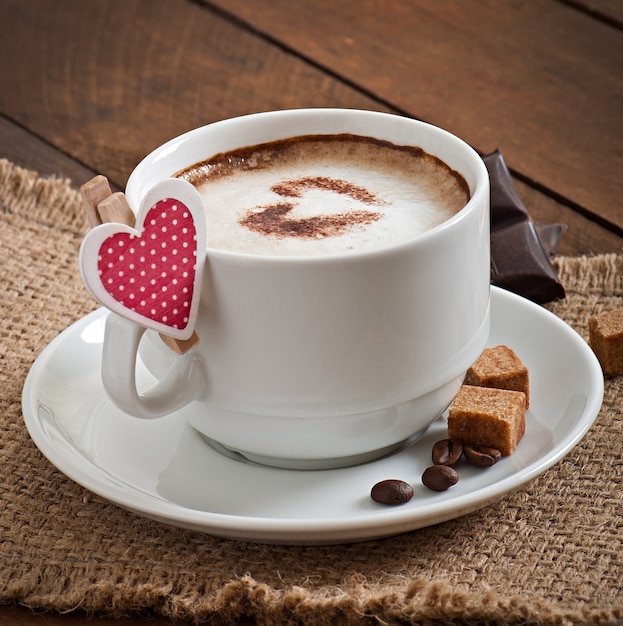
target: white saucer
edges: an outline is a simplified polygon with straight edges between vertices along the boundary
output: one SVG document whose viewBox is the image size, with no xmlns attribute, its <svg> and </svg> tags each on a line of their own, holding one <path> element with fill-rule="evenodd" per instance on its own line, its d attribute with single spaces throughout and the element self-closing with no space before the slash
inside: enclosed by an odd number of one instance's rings
<svg viewBox="0 0 623 626">
<path fill-rule="evenodd" d="M 514 454 L 486 470 L 459 465 L 459 483 L 444 493 L 428 491 L 420 482 L 421 473 L 430 463 L 431 444 L 447 435 L 444 419 L 438 420 L 418 442 L 393 456 L 356 467 L 317 471 L 294 471 L 257 466 L 228 458 L 208 446 L 177 414 L 149 422 L 127 417 L 112 405 L 103 391 L 99 370 L 105 310 L 99 309 L 64 331 L 42 352 L 30 371 L 23 390 L 23 414 L 30 435 L 43 454 L 68 477 L 106 499 L 146 517 L 170 524 L 224 537 L 282 544 L 323 544 L 371 539 L 405 532 L 459 517 L 503 496 L 545 471 L 568 453 L 584 435 L 598 414 L 604 393 L 601 367 L 585 341 L 560 319 L 539 306 L 513 294 L 492 287 L 492 327 L 489 345 L 505 344 L 513 348 L 531 371 L 531 407 L 527 416 L 527 431 Z M 387 478 L 400 478 L 414 485 L 415 495 L 409 503 L 394 508 L 374 503 L 368 495 L 373 484 Z M 139 383 L 149 384 L 150 376 L 139 363 Z"/>
</svg>

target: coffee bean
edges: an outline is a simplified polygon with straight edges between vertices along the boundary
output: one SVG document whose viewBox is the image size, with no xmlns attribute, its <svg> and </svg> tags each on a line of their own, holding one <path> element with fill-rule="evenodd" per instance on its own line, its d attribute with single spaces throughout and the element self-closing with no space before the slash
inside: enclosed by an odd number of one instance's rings
<svg viewBox="0 0 623 626">
<path fill-rule="evenodd" d="M 401 480 L 393 479 L 387 479 L 376 484 L 372 487 L 371 494 L 371 498 L 377 502 L 388 505 L 396 505 L 408 502 L 412 497 L 414 492 L 411 485 Z"/>
<path fill-rule="evenodd" d="M 501 452 L 494 448 L 486 446 L 469 445 L 465 445 L 463 450 L 466 458 L 470 464 L 480 467 L 489 467 L 498 462 L 501 458 Z"/>
<path fill-rule="evenodd" d="M 432 449 L 432 460 L 435 465 L 439 465 L 454 466 L 459 461 L 463 451 L 463 444 L 461 440 L 455 439 L 443 439 L 435 443 Z"/>
<path fill-rule="evenodd" d="M 438 491 L 445 491 L 453 485 L 457 483 L 459 479 L 457 472 L 452 467 L 445 465 L 433 465 L 425 470 L 422 476 L 422 483 L 431 490 Z"/>
</svg>

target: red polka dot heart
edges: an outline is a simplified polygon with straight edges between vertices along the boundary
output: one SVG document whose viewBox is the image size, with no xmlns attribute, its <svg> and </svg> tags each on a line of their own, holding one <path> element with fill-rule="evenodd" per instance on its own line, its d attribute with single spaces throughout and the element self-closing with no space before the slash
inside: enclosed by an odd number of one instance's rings
<svg viewBox="0 0 623 626">
<path fill-rule="evenodd" d="M 91 294 L 102 304 L 111 310 L 141 325 L 179 339 L 186 339 L 192 335 L 198 307 L 202 272 L 205 258 L 205 217 L 201 198 L 193 186 L 183 180 L 171 179 L 158 184 L 145 196 L 137 216 L 135 229 L 120 223 L 106 223 L 92 229 L 84 238 L 80 252 L 80 266 L 83 279 Z"/>
</svg>

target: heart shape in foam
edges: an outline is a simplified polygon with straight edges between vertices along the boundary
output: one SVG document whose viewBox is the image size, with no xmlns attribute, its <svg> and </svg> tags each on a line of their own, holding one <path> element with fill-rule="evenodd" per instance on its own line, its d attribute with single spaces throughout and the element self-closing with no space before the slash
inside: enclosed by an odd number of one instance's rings
<svg viewBox="0 0 623 626">
<path fill-rule="evenodd" d="M 205 260 L 205 217 L 202 201 L 196 189 L 185 180 L 169 179 L 158 184 L 146 194 L 137 215 L 135 228 L 112 222 L 95 227 L 85 237 L 80 248 L 80 270 L 86 286 L 95 299 L 111 310 L 141 325 L 178 339 L 188 339 L 193 333 L 199 303 L 201 279 Z"/>
</svg>

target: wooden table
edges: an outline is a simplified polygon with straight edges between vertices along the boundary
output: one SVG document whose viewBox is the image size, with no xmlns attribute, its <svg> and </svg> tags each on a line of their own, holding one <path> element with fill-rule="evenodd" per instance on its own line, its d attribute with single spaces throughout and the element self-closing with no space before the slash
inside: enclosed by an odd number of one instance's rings
<svg viewBox="0 0 623 626">
<path fill-rule="evenodd" d="M 69 177 L 77 187 L 98 172 L 122 190 L 133 167 L 143 156 L 164 141 L 194 127 L 232 116 L 267 110 L 306 107 L 345 107 L 387 111 L 422 119 L 457 134 L 484 154 L 499 147 L 511 168 L 519 192 L 535 221 L 567 224 L 559 252 L 569 255 L 623 251 L 623 77 L 623 4 L 617 0 L 535 0 L 501 3 L 494 0 L 201 0 L 55 0 L 0 0 L 0 156 L 45 175 Z M 0 606 L 0 621 L 23 626 L 82 624 L 84 615 L 32 615 L 27 609 Z M 170 620 L 138 618 L 130 623 L 160 626 Z M 90 621 L 95 625 L 113 622 L 103 618 Z"/>
</svg>

